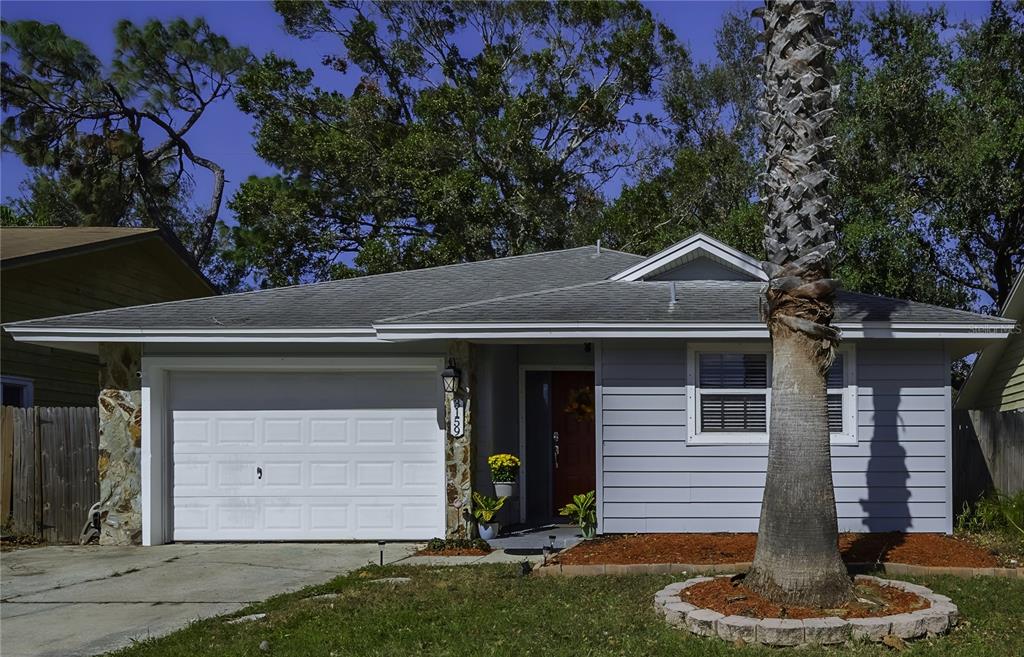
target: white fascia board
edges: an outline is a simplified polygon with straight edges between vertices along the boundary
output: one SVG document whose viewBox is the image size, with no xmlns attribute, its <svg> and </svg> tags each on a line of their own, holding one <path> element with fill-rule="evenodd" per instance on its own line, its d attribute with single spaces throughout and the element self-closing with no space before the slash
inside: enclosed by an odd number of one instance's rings
<svg viewBox="0 0 1024 657">
<path fill-rule="evenodd" d="M 97 329 L 14 327 L 6 327 L 16 341 L 55 346 L 110 342 L 161 343 L 372 343 L 400 341 L 459 339 L 636 338 L 731 338 L 768 339 L 768 331 L 763 323 L 662 323 L 532 322 L 531 323 L 393 324 L 378 325 L 373 329 L 228 329 L 206 330 Z M 989 324 L 869 323 L 845 324 L 836 324 L 846 338 L 901 338 L 995 340 L 1005 338 L 1015 327 L 1009 323 Z"/>
<path fill-rule="evenodd" d="M 698 233 L 611 277 L 611 281 L 639 281 L 692 251 L 702 251 L 734 268 L 749 274 L 761 281 L 767 281 L 768 277 L 761 267 L 759 261 L 708 236 Z"/>
<path fill-rule="evenodd" d="M 17 341 L 33 343 L 92 342 L 174 343 L 201 342 L 213 343 L 220 342 L 377 342 L 376 332 L 372 329 L 105 329 L 24 327 L 9 326 L 4 329 Z"/>
<path fill-rule="evenodd" d="M 557 338 L 732 338 L 765 339 L 769 337 L 767 327 L 760 323 L 739 323 L 729 324 L 707 323 L 700 324 L 666 323 L 602 323 L 564 322 L 560 323 L 530 323 L 410 324 L 377 326 L 378 339 L 389 341 L 406 341 L 436 339 L 502 339 L 513 338 L 534 339 Z M 870 323 L 866 324 L 837 324 L 844 338 L 858 339 L 869 338 L 894 338 L 941 339 L 963 338 L 982 339 L 1004 339 L 1010 332 L 1013 326 L 984 324 L 975 325 L 906 323 L 902 324 Z"/>
<path fill-rule="evenodd" d="M 252 356 L 245 355 L 217 356 L 144 356 L 144 367 L 151 371 L 162 370 L 173 371 L 327 371 L 439 371 L 445 366 L 442 354 L 423 356 L 404 354 L 387 355 L 359 356 Z"/>
</svg>

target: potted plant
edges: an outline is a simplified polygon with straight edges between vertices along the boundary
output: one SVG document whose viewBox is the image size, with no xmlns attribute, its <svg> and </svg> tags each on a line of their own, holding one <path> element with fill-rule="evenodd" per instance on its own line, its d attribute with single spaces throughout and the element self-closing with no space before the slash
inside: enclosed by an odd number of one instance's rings
<svg viewBox="0 0 1024 657">
<path fill-rule="evenodd" d="M 573 496 L 573 501 L 558 511 L 560 515 L 569 517 L 575 525 L 579 527 L 584 538 L 593 538 L 596 532 L 596 494 L 594 490 L 583 494 L 577 494 Z"/>
<path fill-rule="evenodd" d="M 503 506 L 507 497 L 501 497 L 493 498 L 488 496 L 482 495 L 478 492 L 474 492 L 473 497 L 474 505 L 473 510 L 473 514 L 478 523 L 478 531 L 481 538 L 485 540 L 496 538 L 500 530 L 500 523 L 494 521 L 494 517 Z"/>
<path fill-rule="evenodd" d="M 488 456 L 488 462 L 496 495 L 500 497 L 516 497 L 516 481 L 519 473 L 520 459 L 512 454 L 502 453 Z"/>
</svg>

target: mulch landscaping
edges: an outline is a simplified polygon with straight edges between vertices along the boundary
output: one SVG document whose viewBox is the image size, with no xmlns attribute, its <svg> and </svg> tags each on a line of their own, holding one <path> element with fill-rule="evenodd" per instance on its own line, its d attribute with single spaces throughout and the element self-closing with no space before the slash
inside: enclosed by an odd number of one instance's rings
<svg viewBox="0 0 1024 657">
<path fill-rule="evenodd" d="M 706 565 L 748 562 L 753 560 L 757 534 L 743 534 L 649 534 L 605 536 L 584 542 L 558 555 L 557 562 L 564 565 L 677 563 Z M 982 568 L 1000 566 L 1000 560 L 990 552 L 970 542 L 941 534 L 913 534 L 891 533 L 861 534 L 840 534 L 840 550 L 846 563 L 898 563 L 927 566 Z"/>
<path fill-rule="evenodd" d="M 425 548 L 415 552 L 415 556 L 486 556 L 493 550 L 485 550 L 477 548 L 448 548 L 440 550 L 432 550 Z"/>
<path fill-rule="evenodd" d="M 810 607 L 780 605 L 767 600 L 743 585 L 741 579 L 735 581 L 726 577 L 720 577 L 694 585 L 683 590 L 680 596 L 681 600 L 702 608 L 713 610 L 727 616 L 736 615 L 755 618 L 778 618 L 801 619 L 835 616 L 846 618 L 868 618 L 906 613 L 926 608 L 931 604 L 916 594 L 870 582 L 858 582 L 855 589 L 856 599 L 836 609 L 822 609 Z"/>
<path fill-rule="evenodd" d="M 434 538 L 427 542 L 423 548 L 416 552 L 416 556 L 485 556 L 493 551 L 487 542 L 480 539 L 448 539 Z"/>
</svg>

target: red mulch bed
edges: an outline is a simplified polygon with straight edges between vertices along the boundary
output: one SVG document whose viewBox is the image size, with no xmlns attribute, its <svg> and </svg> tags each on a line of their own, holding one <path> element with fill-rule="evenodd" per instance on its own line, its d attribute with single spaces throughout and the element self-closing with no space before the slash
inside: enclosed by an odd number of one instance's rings
<svg viewBox="0 0 1024 657">
<path fill-rule="evenodd" d="M 567 565 L 679 563 L 688 564 L 721 564 L 753 561 L 757 534 L 744 534 L 649 534 L 608 536 L 586 541 L 558 555 L 557 562 Z M 840 548 L 844 560 L 849 563 L 891 562 L 927 566 L 968 567 L 999 567 L 999 561 L 993 554 L 969 542 L 941 534 L 907 534 L 897 533 L 851 534 L 840 535 Z"/>
<path fill-rule="evenodd" d="M 823 609 L 808 607 L 780 605 L 767 600 L 742 585 L 742 581 L 734 582 L 724 576 L 683 589 L 680 597 L 683 601 L 727 615 L 736 615 L 757 618 L 784 618 L 799 619 L 838 616 L 845 618 L 865 618 L 910 612 L 928 607 L 930 603 L 916 594 L 868 582 L 858 582 L 855 589 L 856 599 L 836 609 Z"/>
</svg>

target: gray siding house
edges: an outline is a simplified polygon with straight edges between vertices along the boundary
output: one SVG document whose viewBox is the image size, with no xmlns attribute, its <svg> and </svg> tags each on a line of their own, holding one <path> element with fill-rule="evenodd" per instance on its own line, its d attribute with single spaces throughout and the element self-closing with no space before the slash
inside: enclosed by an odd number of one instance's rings
<svg viewBox="0 0 1024 657">
<path fill-rule="evenodd" d="M 765 277 L 756 260 L 703 235 L 695 235 L 649 258 L 591 247 L 271 290 L 23 322 L 5 327 L 17 340 L 88 352 L 138 370 L 140 377 L 112 377 L 100 400 L 106 453 L 121 462 L 101 485 L 125 498 L 108 510 L 104 542 L 199 540 L 406 539 L 467 535 L 474 530 L 466 515 L 472 490 L 493 491 L 485 459 L 495 452 L 512 452 L 522 459 L 519 490 L 503 521 L 546 525 L 571 494 L 596 489 L 600 533 L 756 531 L 767 460 L 772 355 L 759 304 Z M 1011 333 L 1011 320 L 870 295 L 840 292 L 835 323 L 844 332 L 843 348 L 829 376 L 829 414 L 840 529 L 855 531 L 948 532 L 952 530 L 950 361 Z M 455 391 L 442 390 L 443 369 L 459 373 Z M 131 439 L 132 417 L 139 421 L 141 440 Z"/>
</svg>

